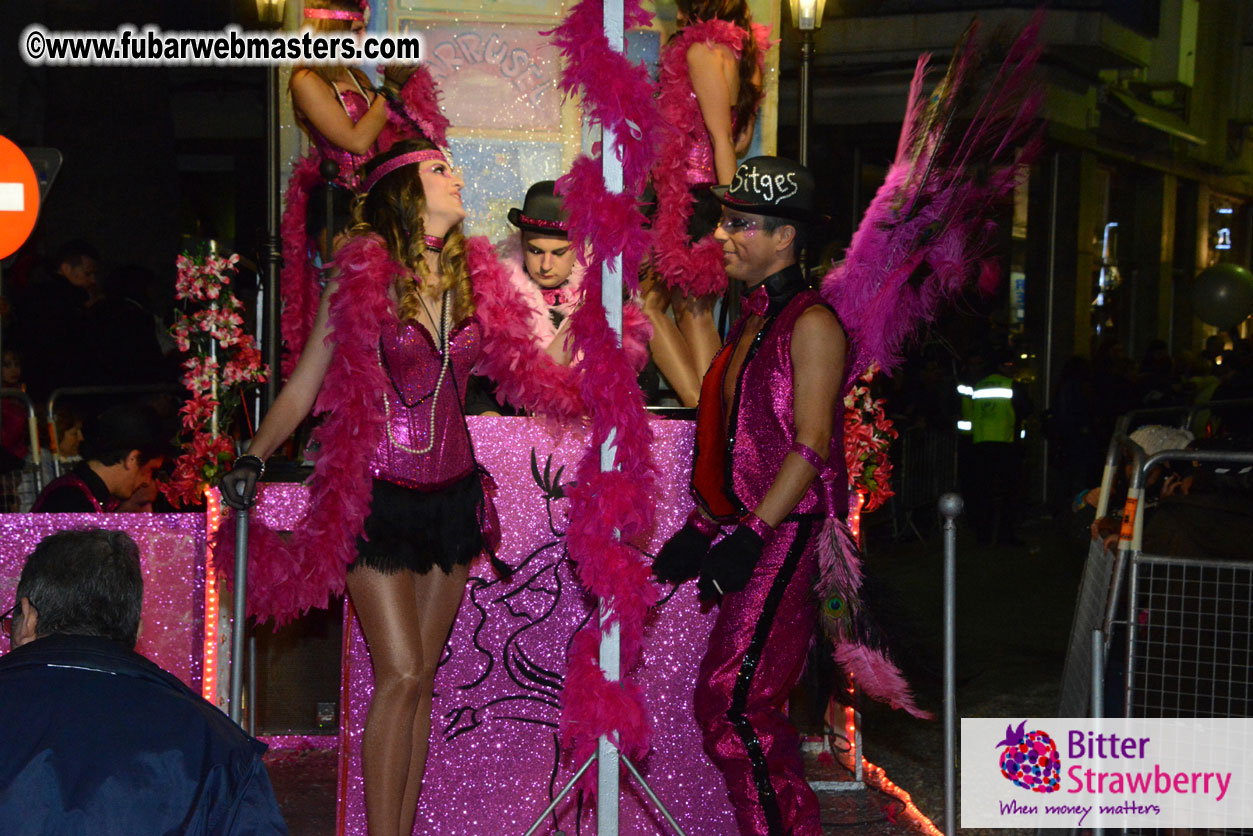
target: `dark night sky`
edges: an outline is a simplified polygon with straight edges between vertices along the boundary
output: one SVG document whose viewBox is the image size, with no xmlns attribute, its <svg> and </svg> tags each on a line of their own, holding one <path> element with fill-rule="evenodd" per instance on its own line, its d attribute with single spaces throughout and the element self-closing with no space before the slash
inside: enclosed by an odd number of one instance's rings
<svg viewBox="0 0 1253 836">
<path fill-rule="evenodd" d="M 34 21 L 51 31 L 112 30 L 123 23 L 156 24 L 166 30 L 218 30 L 232 21 L 255 29 L 255 5 L 234 0 L 199 0 L 193 3 L 150 0 L 38 1 L 8 7 L 0 35 L 0 132 L 22 146 L 51 146 L 61 151 L 65 161 L 45 204 L 30 247 L 46 253 L 68 239 L 86 238 L 100 249 L 105 268 L 134 261 L 171 277 L 181 235 L 191 232 L 237 238 L 240 248 L 255 248 L 264 209 L 262 186 L 264 142 L 264 68 L 28 67 L 22 62 L 16 47 L 21 30 Z"/>
</svg>

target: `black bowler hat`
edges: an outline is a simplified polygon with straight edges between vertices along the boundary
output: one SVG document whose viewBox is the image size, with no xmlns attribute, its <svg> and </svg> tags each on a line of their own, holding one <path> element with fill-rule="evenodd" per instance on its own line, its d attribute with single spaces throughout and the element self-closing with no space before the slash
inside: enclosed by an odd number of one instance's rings
<svg viewBox="0 0 1253 836">
<path fill-rule="evenodd" d="M 567 228 L 568 216 L 563 209 L 563 200 L 554 193 L 555 182 L 551 180 L 544 180 L 529 186 L 522 209 L 510 208 L 507 217 L 509 222 L 523 231 L 545 234 L 551 237 L 568 238 Z"/>
<path fill-rule="evenodd" d="M 808 222 L 820 221 L 821 217 L 814 207 L 815 184 L 812 175 L 806 167 L 785 158 L 768 156 L 758 156 L 744 161 L 737 169 L 730 186 L 714 186 L 711 190 L 715 197 L 725 206 L 741 212 Z"/>
</svg>

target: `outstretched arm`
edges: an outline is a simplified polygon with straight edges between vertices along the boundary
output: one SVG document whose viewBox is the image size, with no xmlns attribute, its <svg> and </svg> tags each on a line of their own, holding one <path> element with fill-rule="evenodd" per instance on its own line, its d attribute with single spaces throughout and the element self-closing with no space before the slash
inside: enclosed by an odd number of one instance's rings
<svg viewBox="0 0 1253 836">
<path fill-rule="evenodd" d="M 730 185 L 736 168 L 736 152 L 732 129 L 731 108 L 738 94 L 738 79 L 735 61 L 729 49 L 724 45 L 692 44 L 687 53 L 688 72 L 713 148 L 715 168 L 719 184 Z"/>
<path fill-rule="evenodd" d="M 837 319 L 828 309 L 816 306 L 804 312 L 798 319 L 794 329 L 791 351 L 793 367 L 793 410 L 797 440 L 825 459 L 833 432 L 845 360 L 845 335 Z M 789 514 L 804 495 L 816 474 L 814 468 L 797 453 L 788 453 L 765 496 L 755 510 L 756 515 L 773 528 Z"/>
<path fill-rule="evenodd" d="M 338 286 L 332 281 L 324 292 L 315 323 L 295 369 L 262 422 L 249 447 L 249 454 L 265 460 L 293 433 L 312 408 L 330 364 L 332 353 L 326 341 L 330 331 L 328 324 L 329 300 Z"/>
</svg>

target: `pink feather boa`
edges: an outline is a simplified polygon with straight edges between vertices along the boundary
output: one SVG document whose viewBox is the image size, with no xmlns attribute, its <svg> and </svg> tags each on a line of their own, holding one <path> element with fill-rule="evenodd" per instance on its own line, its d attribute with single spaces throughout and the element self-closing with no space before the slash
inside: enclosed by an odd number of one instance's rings
<svg viewBox="0 0 1253 836">
<path fill-rule="evenodd" d="M 281 328 L 285 348 L 282 364 L 283 379 L 288 378 L 294 369 L 315 321 L 320 300 L 321 286 L 312 259 L 317 246 L 307 235 L 306 214 L 310 192 L 321 180 L 319 169 L 321 157 L 313 147 L 295 165 L 287 188 L 281 226 L 283 265 L 280 278 L 282 301 Z M 439 146 L 446 146 L 446 133 L 449 123 L 439 107 L 440 91 L 428 69 L 420 64 L 402 87 L 400 93 L 402 108 L 400 112 L 389 105 L 387 121 L 375 144 L 379 152 L 388 150 L 395 142 L 421 134 Z"/>
<path fill-rule="evenodd" d="M 398 141 L 414 137 L 418 133 L 440 147 L 447 146 L 446 131 L 450 124 L 440 107 L 439 101 L 441 92 L 433 77 L 424 65 L 419 65 L 400 89 L 401 112 L 397 112 L 394 107 L 389 106 L 387 122 L 378 138 L 378 151 L 385 151 Z"/>
<path fill-rule="evenodd" d="M 310 497 L 307 511 L 288 538 L 257 521 L 249 525 L 248 612 L 262 621 L 272 617 L 279 625 L 313 607 L 325 607 L 329 597 L 343 592 L 346 569 L 356 556 L 355 543 L 368 513 L 372 495 L 372 477 L 367 463 L 382 434 L 384 415 L 379 393 L 389 384 L 375 356 L 382 324 L 394 315 L 387 293 L 388 285 L 401 267 L 391 259 L 377 235 L 355 237 L 340 250 L 335 260 L 338 286 L 328 305 L 333 345 L 332 358 L 314 409 L 328 414 L 313 434 L 318 453 L 309 483 Z M 215 553 L 229 577 L 233 564 L 233 523 L 220 528 Z"/>
<path fill-rule="evenodd" d="M 557 364 L 538 344 L 533 326 L 531 309 L 513 281 L 510 268 L 500 263 L 487 239 L 477 238 L 467 243 L 467 255 L 483 266 L 475 273 L 474 294 L 476 313 L 483 325 L 483 352 L 476 367 L 476 373 L 483 374 L 498 382 L 497 393 L 511 404 L 524 408 L 543 403 L 543 413 L 558 422 L 579 422 L 584 414 L 584 406 L 578 390 L 577 373 L 573 368 Z"/>
<path fill-rule="evenodd" d="M 322 180 L 318 169 L 322 158 L 313 147 L 295 164 L 288 185 L 281 225 L 283 265 L 280 276 L 280 285 L 283 295 L 281 326 L 285 350 L 282 359 L 282 377 L 287 379 L 293 370 L 315 321 L 320 299 L 320 285 L 311 255 L 317 245 L 308 238 L 306 219 L 310 191 Z"/>
<path fill-rule="evenodd" d="M 590 446 L 577 468 L 577 483 L 571 490 L 571 524 L 567 532 L 568 547 L 583 586 L 613 606 L 605 625 L 591 624 L 572 643 L 562 701 L 561 740 L 575 763 L 582 763 L 595 749 L 598 736 L 607 735 L 630 758 L 641 759 L 649 749 L 650 731 L 641 691 L 629 680 L 641 651 L 644 620 L 658 593 L 647 568 L 629 542 L 653 528 L 655 474 L 651 461 L 651 431 L 630 360 L 607 321 L 601 298 L 602 267 L 609 259 L 619 255 L 624 286 L 633 290 L 647 241 L 635 196 L 642 192 L 660 127 L 645 68 L 610 49 L 604 36 L 601 0 L 580 0 L 551 37 L 564 56 L 561 86 L 566 95 L 580 95 L 585 113 L 616 133 L 625 186 L 621 195 L 607 191 L 597 157 L 580 157 L 557 185 L 557 192 L 578 198 L 569 203 L 571 242 L 587 254 L 583 304 L 571 319 L 575 351 L 580 357 L 580 391 L 591 421 Z M 598 665 L 600 632 L 616 622 L 620 627 L 622 681 L 609 682 Z M 652 16 L 635 0 L 623 0 L 626 28 L 648 27 Z M 601 471 L 600 446 L 613 432 L 616 446 L 612 470 Z M 595 785 L 590 779 L 582 785 L 585 792 Z"/>
<path fill-rule="evenodd" d="M 497 253 L 509 272 L 509 280 L 514 292 L 515 302 L 528 312 L 531 330 L 540 348 L 547 349 L 557 335 L 557 328 L 554 324 L 540 287 L 526 272 L 520 234 L 512 234 L 497 245 Z M 576 260 L 567 281 L 561 288 L 569 301 L 558 306 L 563 316 L 568 317 L 578 308 L 576 298 L 580 293 L 586 267 Z"/>
<path fill-rule="evenodd" d="M 692 24 L 679 31 L 662 50 L 658 85 L 660 114 L 670 129 L 664 134 L 652 173 L 658 206 L 652 229 L 657 268 L 664 283 L 690 295 L 703 296 L 721 293 L 727 286 L 720 245 L 710 237 L 694 242 L 688 239 L 687 226 L 692 213 L 693 200 L 686 177 L 688 154 L 694 142 L 708 140 L 708 133 L 693 91 L 687 64 L 687 51 L 696 43 L 727 46 L 738 60 L 743 51 L 745 32 L 731 22 L 716 19 Z M 754 23 L 752 34 L 757 43 L 759 67 L 764 68 L 764 56 L 770 45 L 768 27 Z"/>
<path fill-rule="evenodd" d="M 498 257 L 508 271 L 510 288 L 505 288 L 490 280 L 481 280 L 477 286 L 483 287 L 480 295 L 493 312 L 498 312 L 502 320 L 511 320 L 520 312 L 527 312 L 532 336 L 539 349 L 547 349 L 557 332 L 540 288 L 526 273 L 520 236 L 512 235 L 496 246 Z M 650 358 L 647 345 L 652 335 L 651 326 L 637 302 L 628 299 L 623 308 L 623 347 L 627 354 L 630 366 L 638 375 Z M 586 267 L 576 259 L 567 286 L 575 301 L 559 306 L 565 316 L 572 317 L 582 304 Z M 530 398 L 531 402 L 544 402 L 542 398 Z M 577 359 L 572 365 L 578 370 L 581 366 Z M 485 298 L 490 295 L 494 297 L 490 302 Z M 499 299 L 501 304 L 491 304 Z"/>
</svg>

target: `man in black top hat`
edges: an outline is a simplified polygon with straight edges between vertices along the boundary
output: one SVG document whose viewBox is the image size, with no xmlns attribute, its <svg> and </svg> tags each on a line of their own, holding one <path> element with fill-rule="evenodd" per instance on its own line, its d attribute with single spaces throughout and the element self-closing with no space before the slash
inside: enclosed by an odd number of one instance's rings
<svg viewBox="0 0 1253 836">
<path fill-rule="evenodd" d="M 578 306 L 584 270 L 568 237 L 567 218 L 562 199 L 554 193 L 555 181 L 546 180 L 530 185 L 521 208 L 510 208 L 507 220 L 520 231 L 518 236 L 510 236 L 500 247 L 501 258 L 510 269 L 512 282 L 531 309 L 531 323 L 539 344 L 559 363 L 568 364 L 570 360 L 567 319 Z"/>
<path fill-rule="evenodd" d="M 124 503 L 153 483 L 153 475 L 174 451 L 158 415 L 150 406 L 135 403 L 111 407 L 89 422 L 85 429 L 82 447 L 84 458 L 73 470 L 48 484 L 36 499 L 31 512 L 56 513 L 84 513 L 125 510 Z"/>
<path fill-rule="evenodd" d="M 818 539 L 828 515 L 846 516 L 847 506 L 840 396 L 843 379 L 845 337 L 837 318 L 807 283 L 797 260 L 810 224 L 816 220 L 813 179 L 807 169 L 783 158 L 755 157 L 740 165 L 729 187 L 713 188 L 723 213 L 714 237 L 721 243 L 727 275 L 746 284 L 742 314 L 704 377 L 699 404 L 691 491 L 697 504 L 686 524 L 661 548 L 652 568 L 660 581 L 677 583 L 698 577 L 702 596 L 719 599 L 719 613 L 698 677 L 693 701 L 706 752 L 723 773 L 743 836 L 821 836 L 817 800 L 804 778 L 797 733 L 784 716 L 785 703 L 802 670 L 817 618 L 813 590 L 818 574 Z M 730 533 L 710 547 L 725 525 Z"/>
</svg>

